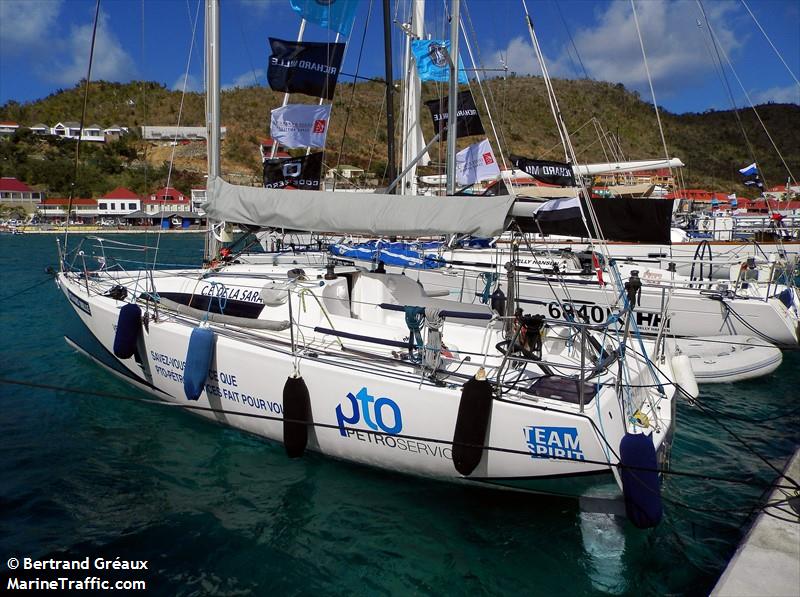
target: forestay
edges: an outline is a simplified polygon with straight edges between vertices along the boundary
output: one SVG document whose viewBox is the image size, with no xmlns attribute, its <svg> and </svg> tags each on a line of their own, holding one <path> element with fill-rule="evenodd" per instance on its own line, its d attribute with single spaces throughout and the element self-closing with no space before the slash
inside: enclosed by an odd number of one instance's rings
<svg viewBox="0 0 800 597">
<path fill-rule="evenodd" d="M 511 195 L 491 197 L 424 197 L 358 193 L 270 189 L 232 185 L 219 178 L 209 180 L 208 192 L 209 200 L 203 207 L 209 218 L 220 221 L 264 227 L 274 227 L 307 231 L 385 235 L 423 236 L 460 233 L 481 236 L 493 236 L 503 231 L 514 199 Z"/>
</svg>

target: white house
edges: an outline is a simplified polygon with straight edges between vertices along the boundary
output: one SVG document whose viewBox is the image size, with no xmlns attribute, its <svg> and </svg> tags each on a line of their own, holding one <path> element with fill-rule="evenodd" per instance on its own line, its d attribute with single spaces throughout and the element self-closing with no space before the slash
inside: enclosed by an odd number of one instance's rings
<svg viewBox="0 0 800 597">
<path fill-rule="evenodd" d="M 19 124 L 15 122 L 9 121 L 0 122 L 0 137 L 9 137 L 13 135 L 19 128 Z"/>
<path fill-rule="evenodd" d="M 123 135 L 128 133 L 128 128 L 114 124 L 109 127 L 103 130 L 103 134 L 107 140 L 117 140 Z"/>
<path fill-rule="evenodd" d="M 43 123 L 39 123 L 29 128 L 32 132 L 38 135 L 47 135 L 51 134 L 51 128 Z"/>
<path fill-rule="evenodd" d="M 77 139 L 79 137 L 83 141 L 105 142 L 105 137 L 101 126 L 94 124 L 84 128 L 82 134 L 79 122 L 69 121 L 67 122 L 58 122 L 51 130 L 51 134 L 65 138 Z"/>
<path fill-rule="evenodd" d="M 329 178 L 334 178 L 337 174 L 346 179 L 350 179 L 362 176 L 365 174 L 365 170 L 351 165 L 342 165 L 337 168 L 333 168 L 328 171 L 326 177 Z"/>
<path fill-rule="evenodd" d="M 97 212 L 98 216 L 107 218 L 109 217 L 113 218 L 126 215 L 141 209 L 141 198 L 128 189 L 122 187 L 118 187 L 97 199 Z"/>
</svg>

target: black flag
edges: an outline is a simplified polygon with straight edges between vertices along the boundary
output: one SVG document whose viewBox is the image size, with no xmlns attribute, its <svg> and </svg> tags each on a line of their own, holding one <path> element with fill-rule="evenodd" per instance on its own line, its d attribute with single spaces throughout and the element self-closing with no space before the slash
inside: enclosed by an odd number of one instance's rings
<svg viewBox="0 0 800 597">
<path fill-rule="evenodd" d="M 468 136 L 485 134 L 480 117 L 476 108 L 471 92 L 467 90 L 459 93 L 457 97 L 457 138 Z M 448 97 L 425 102 L 430 110 L 433 118 L 434 132 L 441 132 L 441 139 L 447 139 L 448 109 Z"/>
<path fill-rule="evenodd" d="M 539 181 L 548 184 L 567 187 L 572 187 L 576 184 L 573 170 L 570 164 L 558 162 L 529 159 L 511 154 L 510 160 L 513 165 L 534 178 Z"/>
<path fill-rule="evenodd" d="M 308 155 L 295 158 L 277 158 L 269 159 L 264 162 L 264 188 L 284 188 L 289 186 L 304 190 L 320 190 L 320 184 L 323 152 L 316 152 Z"/>
<path fill-rule="evenodd" d="M 295 42 L 269 38 L 272 53 L 268 62 L 268 83 L 273 90 L 291 93 L 301 93 L 330 100 L 333 96 L 343 57 L 345 43 Z"/>
</svg>

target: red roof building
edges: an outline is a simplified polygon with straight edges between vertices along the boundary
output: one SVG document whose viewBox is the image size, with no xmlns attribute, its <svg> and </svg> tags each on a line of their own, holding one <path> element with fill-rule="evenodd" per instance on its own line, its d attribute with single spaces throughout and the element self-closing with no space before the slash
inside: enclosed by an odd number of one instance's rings
<svg viewBox="0 0 800 597">
<path fill-rule="evenodd" d="M 98 199 L 98 215 L 114 218 L 130 214 L 137 211 L 141 210 L 142 206 L 140 197 L 128 189 L 123 187 L 117 187 Z"/>
<path fill-rule="evenodd" d="M 66 219 L 66 213 L 70 202 L 70 198 L 48 198 L 40 201 L 37 207 L 40 216 L 46 219 L 57 220 Z M 93 221 L 97 216 L 97 200 L 89 198 L 72 198 L 70 218 L 80 221 Z"/>
<path fill-rule="evenodd" d="M 126 188 L 122 187 L 118 187 L 110 191 L 101 198 L 110 199 L 140 199 L 140 197 L 130 190 Z"/>
<path fill-rule="evenodd" d="M 26 184 L 13 177 L 2 177 L 0 180 L 0 203 L 5 202 L 25 202 L 38 201 L 44 198 L 44 193 L 32 189 Z"/>
<path fill-rule="evenodd" d="M 190 199 L 173 187 L 162 187 L 142 201 L 144 211 L 149 215 L 156 214 L 160 212 L 191 212 L 191 203 Z"/>
</svg>

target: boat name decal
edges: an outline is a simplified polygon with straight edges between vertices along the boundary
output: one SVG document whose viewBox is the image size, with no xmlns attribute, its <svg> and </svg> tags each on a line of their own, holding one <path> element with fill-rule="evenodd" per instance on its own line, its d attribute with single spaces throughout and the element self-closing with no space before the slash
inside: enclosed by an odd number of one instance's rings
<svg viewBox="0 0 800 597">
<path fill-rule="evenodd" d="M 67 289 L 68 297 L 71 302 L 77 307 L 86 313 L 91 316 L 91 309 L 89 303 L 85 300 L 73 293 L 71 290 Z"/>
<path fill-rule="evenodd" d="M 524 428 L 525 438 L 532 458 L 547 458 L 585 460 L 585 456 L 580 445 L 577 428 L 573 427 L 544 427 L 533 426 Z"/>
<path fill-rule="evenodd" d="M 605 323 L 612 313 L 611 308 L 598 305 L 589 305 L 583 304 L 579 306 L 573 305 L 563 300 L 562 303 L 554 302 L 549 303 L 547 309 L 549 317 L 553 319 L 561 319 L 563 315 L 562 305 L 569 305 L 578 320 L 595 323 Z M 635 310 L 637 326 L 647 331 L 659 331 L 662 321 L 662 314 L 657 312 L 646 312 Z M 671 319 L 667 318 L 665 326 L 665 330 L 670 330 Z"/>
<path fill-rule="evenodd" d="M 259 289 L 253 289 L 234 287 L 230 287 L 220 284 L 207 284 L 200 288 L 200 294 L 204 296 L 212 296 L 227 299 L 258 303 L 262 302 L 261 299 Z"/>
</svg>

